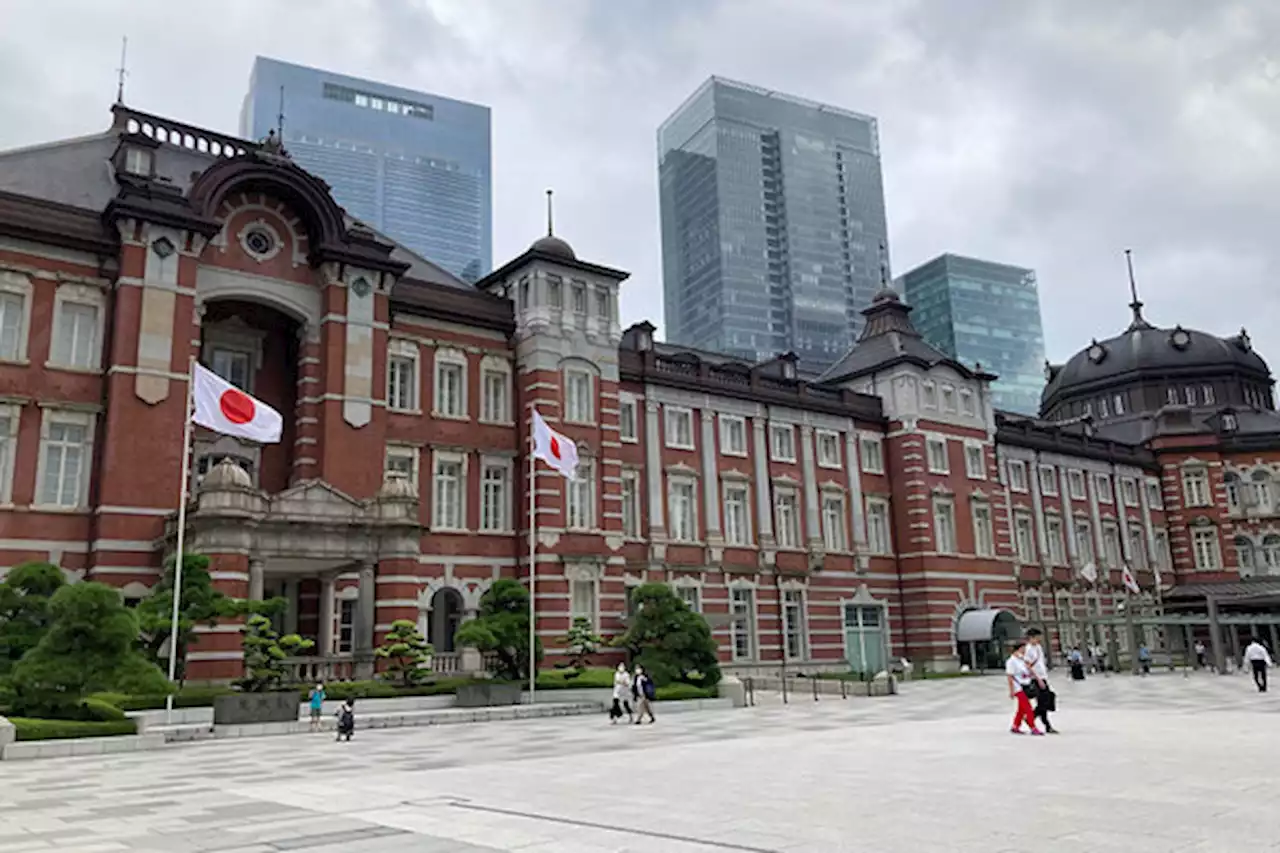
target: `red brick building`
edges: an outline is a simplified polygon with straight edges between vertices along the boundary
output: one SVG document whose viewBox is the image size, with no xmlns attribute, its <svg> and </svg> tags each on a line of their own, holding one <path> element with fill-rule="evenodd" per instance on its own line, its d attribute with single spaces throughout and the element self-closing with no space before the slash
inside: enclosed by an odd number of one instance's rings
<svg viewBox="0 0 1280 853">
<path fill-rule="evenodd" d="M 174 545 L 187 365 L 193 357 L 285 414 L 284 441 L 260 448 L 196 430 L 188 543 L 214 560 L 214 581 L 234 596 L 285 596 L 283 627 L 317 639 L 316 670 L 354 672 L 394 619 L 416 619 L 450 666 L 453 631 L 497 577 L 528 578 L 528 489 L 536 492 L 539 633 L 553 654 L 574 616 L 588 617 L 608 636 L 624 630 L 629 586 L 664 581 L 711 621 L 726 665 L 881 670 L 888 655 L 946 668 L 966 662 L 1018 622 L 1044 624 L 1060 643 L 1083 642 L 1121 600 L 1145 612 L 1221 589 L 1257 599 L 1280 573 L 1280 531 L 1272 482 L 1280 473 L 1280 423 L 1272 409 L 1270 373 L 1246 341 L 1142 325 L 1082 353 L 1053 376 L 1042 421 L 993 412 L 985 375 L 928 348 L 892 290 L 877 296 L 860 343 L 817 382 L 798 378 L 792 356 L 752 365 L 655 342 L 650 324 L 620 328 L 617 297 L 627 273 L 578 258 L 566 242 L 549 235 L 473 286 L 347 217 L 323 184 L 274 146 L 239 140 L 117 106 L 104 133 L 0 154 L 0 567 L 47 558 L 77 577 L 113 584 L 131 601 L 147 595 Z M 527 478 L 528 415 L 533 407 L 581 447 L 580 479 L 569 483 L 545 468 Z M 190 658 L 193 678 L 227 678 L 241 668 L 236 624 L 205 633 Z M 1133 565 L 1142 595 L 1125 594 L 1122 565 Z"/>
</svg>

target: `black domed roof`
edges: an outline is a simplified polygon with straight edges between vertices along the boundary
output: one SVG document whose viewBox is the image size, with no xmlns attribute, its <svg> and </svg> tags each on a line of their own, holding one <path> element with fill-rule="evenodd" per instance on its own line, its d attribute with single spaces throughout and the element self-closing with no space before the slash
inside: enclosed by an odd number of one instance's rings
<svg viewBox="0 0 1280 853">
<path fill-rule="evenodd" d="M 529 250 L 571 259 L 576 259 L 576 254 L 570 245 L 565 241 L 552 235 L 548 235 L 536 240 L 531 246 Z"/>
</svg>

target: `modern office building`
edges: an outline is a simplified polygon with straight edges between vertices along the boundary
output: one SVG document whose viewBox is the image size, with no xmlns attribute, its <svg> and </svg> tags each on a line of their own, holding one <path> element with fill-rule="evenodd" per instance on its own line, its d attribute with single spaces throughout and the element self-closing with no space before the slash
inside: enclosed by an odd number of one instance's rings
<svg viewBox="0 0 1280 853">
<path fill-rule="evenodd" d="M 1037 415 L 1044 383 L 1045 348 L 1035 272 L 1030 269 L 949 254 L 944 254 L 902 275 L 896 283 L 915 310 L 913 320 L 928 343 L 971 367 L 978 365 L 1000 377 L 992 386 L 995 408 L 1028 415 Z"/>
<path fill-rule="evenodd" d="M 700 87 L 658 130 L 658 140 L 664 273 L 665 331 L 668 340 L 758 361 L 793 350 L 799 357 L 801 371 L 821 371 L 848 351 L 863 323 L 861 312 L 881 286 L 881 246 L 888 242 L 876 119 L 714 76 Z"/>
<path fill-rule="evenodd" d="M 295 161 L 331 185 L 334 196 L 349 214 L 458 276 L 473 282 L 490 271 L 492 250 L 490 112 L 487 107 L 260 57 L 255 60 L 240 119 L 240 135 L 257 141 L 277 127 L 283 110 L 283 143 Z"/>
</svg>

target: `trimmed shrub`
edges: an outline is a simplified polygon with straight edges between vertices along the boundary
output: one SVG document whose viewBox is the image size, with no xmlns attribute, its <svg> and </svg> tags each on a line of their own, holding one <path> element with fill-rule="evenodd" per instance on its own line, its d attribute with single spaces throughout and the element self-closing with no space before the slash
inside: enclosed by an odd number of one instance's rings
<svg viewBox="0 0 1280 853">
<path fill-rule="evenodd" d="M 118 707 L 101 699 L 90 697 L 82 701 L 79 706 L 77 717 L 79 721 L 96 722 L 119 722 L 127 719 L 125 712 Z"/>
<path fill-rule="evenodd" d="M 648 583 L 635 588 L 630 592 L 633 612 L 626 633 L 614 643 L 626 649 L 633 663 L 641 666 L 659 687 L 674 683 L 685 683 L 710 688 L 720 682 L 721 674 L 717 657 L 717 646 L 706 621 L 701 614 L 695 612 L 665 583 Z"/>
<path fill-rule="evenodd" d="M 114 692 L 101 692 L 93 694 L 90 698 L 101 700 L 126 712 L 161 709 L 166 706 L 166 694 L 129 694 Z M 174 708 L 205 707 L 212 706 L 215 697 L 235 692 L 231 687 L 186 687 L 174 694 Z"/>
<path fill-rule="evenodd" d="M 613 670 L 598 667 L 581 670 L 556 670 L 540 672 L 537 679 L 537 690 L 575 689 L 613 688 Z"/>
<path fill-rule="evenodd" d="M 334 682 L 325 684 L 326 697 L 331 700 L 342 701 L 348 698 L 366 699 L 445 695 L 455 693 L 458 687 L 463 684 L 471 683 L 472 679 L 460 677 L 430 679 L 408 687 L 401 686 L 383 681 Z M 299 692 L 301 697 L 306 698 L 310 687 L 302 687 Z"/>
<path fill-rule="evenodd" d="M 17 741 L 30 741 L 130 735 L 136 734 L 136 726 L 134 721 L 130 719 L 103 722 L 22 718 L 8 718 L 14 726 Z"/>
<path fill-rule="evenodd" d="M 702 699 L 713 699 L 718 697 L 718 687 L 700 687 L 695 685 L 683 683 L 673 683 L 657 688 L 656 698 L 660 701 L 676 701 Z"/>
<path fill-rule="evenodd" d="M 459 646 L 475 648 L 496 658 L 493 674 L 496 678 L 518 681 L 529 677 L 529 592 L 519 581 L 508 577 L 496 580 L 482 596 L 477 617 L 463 623 L 456 632 L 455 641 Z M 541 639 L 535 637 L 535 655 L 538 662 L 544 657 Z"/>
</svg>

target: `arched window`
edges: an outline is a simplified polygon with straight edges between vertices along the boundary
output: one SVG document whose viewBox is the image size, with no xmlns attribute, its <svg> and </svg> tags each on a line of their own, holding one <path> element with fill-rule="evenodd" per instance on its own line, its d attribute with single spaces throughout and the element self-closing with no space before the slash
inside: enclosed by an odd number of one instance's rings
<svg viewBox="0 0 1280 853">
<path fill-rule="evenodd" d="M 1259 470 L 1252 473 L 1252 483 L 1254 502 L 1259 512 L 1266 514 L 1271 514 L 1273 507 L 1273 485 L 1270 473 L 1264 470 Z"/>
<path fill-rule="evenodd" d="M 1227 472 L 1224 477 L 1226 492 L 1226 497 L 1229 511 L 1234 512 L 1241 510 L 1242 495 L 1241 492 L 1241 484 L 1238 476 L 1232 472 Z"/>
<path fill-rule="evenodd" d="M 1233 542 L 1236 554 L 1238 570 L 1241 577 L 1249 577 L 1255 574 L 1255 557 L 1253 543 L 1245 537 L 1236 537 Z"/>
<path fill-rule="evenodd" d="M 1270 534 L 1264 538 L 1262 543 L 1263 559 L 1261 568 L 1265 569 L 1265 574 L 1280 575 L 1280 535 Z"/>
</svg>

